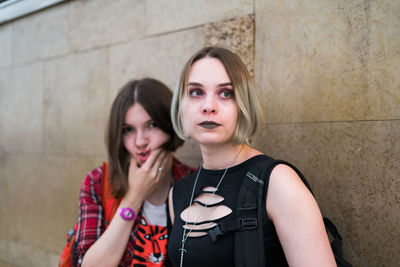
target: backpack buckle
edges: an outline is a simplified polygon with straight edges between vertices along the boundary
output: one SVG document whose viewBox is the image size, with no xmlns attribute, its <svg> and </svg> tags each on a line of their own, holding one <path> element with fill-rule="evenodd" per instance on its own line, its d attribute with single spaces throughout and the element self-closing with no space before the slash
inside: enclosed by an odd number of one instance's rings
<svg viewBox="0 0 400 267">
<path fill-rule="evenodd" d="M 241 218 L 240 220 L 241 228 L 240 230 L 242 231 L 245 230 L 253 230 L 257 228 L 257 218 L 244 218 L 246 219 Z"/>
<path fill-rule="evenodd" d="M 74 228 L 73 228 L 68 232 L 67 237 L 67 242 L 70 242 L 75 234 L 76 232 Z"/>
<path fill-rule="evenodd" d="M 220 228 L 219 225 L 216 225 L 216 227 L 208 231 L 210 237 L 212 241 L 213 242 L 215 243 L 223 234 L 223 233 Z"/>
</svg>

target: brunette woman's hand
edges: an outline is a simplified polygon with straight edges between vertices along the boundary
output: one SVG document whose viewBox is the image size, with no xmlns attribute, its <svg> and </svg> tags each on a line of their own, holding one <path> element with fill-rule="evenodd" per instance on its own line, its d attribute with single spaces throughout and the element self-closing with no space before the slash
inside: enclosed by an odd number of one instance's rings
<svg viewBox="0 0 400 267">
<path fill-rule="evenodd" d="M 124 198 L 124 202 L 142 202 L 153 192 L 157 189 L 159 185 L 164 183 L 168 179 L 170 179 L 172 162 L 172 155 L 168 152 L 161 149 L 157 149 L 152 151 L 148 158 L 143 165 L 139 167 L 136 162 L 133 158 L 131 158 L 128 176 L 129 188 L 125 197 Z"/>
</svg>

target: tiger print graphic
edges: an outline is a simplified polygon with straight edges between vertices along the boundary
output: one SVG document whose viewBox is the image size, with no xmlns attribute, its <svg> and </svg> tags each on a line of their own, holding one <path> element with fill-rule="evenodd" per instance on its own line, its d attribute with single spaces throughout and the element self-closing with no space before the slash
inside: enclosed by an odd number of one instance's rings
<svg viewBox="0 0 400 267">
<path fill-rule="evenodd" d="M 167 227 L 155 225 L 151 225 L 147 223 L 146 219 L 142 217 L 136 234 L 136 240 L 133 259 L 131 267 L 148 267 L 150 266 L 159 267 L 164 265 L 166 259 L 167 243 L 168 236 L 167 233 Z"/>
</svg>

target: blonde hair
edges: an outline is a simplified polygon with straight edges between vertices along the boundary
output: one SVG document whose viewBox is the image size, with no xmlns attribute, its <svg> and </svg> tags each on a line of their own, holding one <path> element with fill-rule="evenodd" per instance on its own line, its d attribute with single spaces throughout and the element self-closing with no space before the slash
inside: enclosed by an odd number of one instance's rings
<svg viewBox="0 0 400 267">
<path fill-rule="evenodd" d="M 199 60 L 206 57 L 210 57 L 218 59 L 224 66 L 227 73 L 232 84 L 235 95 L 235 100 L 238 106 L 239 112 L 235 131 L 233 136 L 233 140 L 238 143 L 249 143 L 250 138 L 255 134 L 261 119 L 261 108 L 257 97 L 248 71 L 245 65 L 239 57 L 239 56 L 227 49 L 218 47 L 205 47 L 194 54 L 185 64 L 181 74 L 179 83 L 174 91 L 171 109 L 172 122 L 174 130 L 180 138 L 185 139 L 188 137 L 184 130 L 182 122 L 182 113 L 181 111 L 185 104 L 185 91 L 188 81 L 188 76 L 191 68 L 194 63 Z"/>
</svg>

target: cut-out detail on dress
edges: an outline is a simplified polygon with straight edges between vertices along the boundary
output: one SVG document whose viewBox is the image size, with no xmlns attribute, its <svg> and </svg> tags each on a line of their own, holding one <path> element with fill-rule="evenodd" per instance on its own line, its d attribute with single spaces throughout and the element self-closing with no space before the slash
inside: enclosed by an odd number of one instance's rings
<svg viewBox="0 0 400 267">
<path fill-rule="evenodd" d="M 189 237 L 199 237 L 204 236 L 208 234 L 207 232 L 191 232 L 189 233 L 190 232 L 186 233 L 186 236 Z"/>
<path fill-rule="evenodd" d="M 216 226 L 217 224 L 214 222 L 207 222 L 209 223 L 197 224 L 196 225 L 190 224 L 184 225 L 183 227 L 189 230 L 191 229 L 194 230 L 207 230 L 212 228 Z"/>
<path fill-rule="evenodd" d="M 193 203 L 192 206 L 188 207 L 182 211 L 181 215 L 180 216 L 182 220 L 186 222 L 191 223 L 201 224 L 202 222 L 215 221 L 227 216 L 228 215 L 232 213 L 232 210 L 228 207 L 224 205 L 215 206 L 211 207 L 204 207 L 200 205 L 197 203 Z"/>
<path fill-rule="evenodd" d="M 199 202 L 201 202 L 198 204 L 201 204 L 211 206 L 215 205 L 223 201 L 224 199 L 223 197 L 216 194 L 208 193 L 201 193 L 199 196 L 194 199 L 194 201 Z"/>
<path fill-rule="evenodd" d="M 203 188 L 202 187 L 202 191 L 205 193 L 212 193 L 217 192 L 218 189 L 212 186 L 207 186 Z"/>
<path fill-rule="evenodd" d="M 182 227 L 186 229 L 186 237 L 199 237 L 204 236 L 208 234 L 208 230 L 216 226 L 218 221 L 231 214 L 232 210 L 227 206 L 221 204 L 224 200 L 224 198 L 216 193 L 218 191 L 216 187 L 208 186 L 203 188 L 200 194 L 196 196 L 193 200 L 192 205 L 186 208 L 181 212 L 180 217 L 185 223 Z"/>
</svg>

